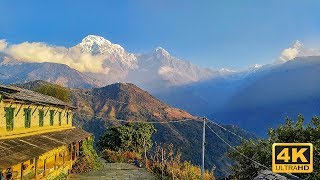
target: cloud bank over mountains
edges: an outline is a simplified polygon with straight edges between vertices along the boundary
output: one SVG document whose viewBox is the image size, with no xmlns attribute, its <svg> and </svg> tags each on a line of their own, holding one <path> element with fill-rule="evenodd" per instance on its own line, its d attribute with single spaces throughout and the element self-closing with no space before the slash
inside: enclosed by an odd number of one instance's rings
<svg viewBox="0 0 320 180">
<path fill-rule="evenodd" d="M 301 57 L 316 56 L 320 56 L 320 49 L 316 49 L 306 48 L 304 46 L 300 41 L 296 40 L 291 47 L 288 48 L 283 50 L 280 56 L 277 61 L 277 63 L 283 63 L 295 59 L 293 58 Z"/>
<path fill-rule="evenodd" d="M 2 41 L 0 38 L 0 52 L 4 51 L 6 49 L 7 45 L 7 44 L 6 40 L 2 39 Z"/>
<path fill-rule="evenodd" d="M 173 57 L 164 48 L 158 48 L 146 54 L 135 54 L 128 52 L 120 45 L 112 43 L 108 40 L 102 37 L 93 35 L 88 35 L 78 44 L 72 47 L 55 46 L 40 42 L 25 42 L 18 44 L 9 44 L 4 40 L 0 40 L 0 61 L 2 66 L 12 66 L 20 63 L 35 64 L 53 63 L 66 65 L 80 72 L 84 75 L 96 80 L 101 84 L 109 84 L 117 82 L 129 82 L 134 83 L 142 87 L 148 87 L 154 89 L 165 86 L 172 86 L 181 85 L 204 80 L 223 74 L 229 73 L 229 71 L 221 71 L 209 68 L 198 67 L 190 62 Z M 42 75 L 35 72 L 33 73 L 30 71 L 28 76 L 41 79 Z"/>
<path fill-rule="evenodd" d="M 0 52 L 10 56 L 17 60 L 25 62 L 34 62 L 39 63 L 48 62 L 64 64 L 81 72 L 88 73 L 94 73 L 105 74 L 114 73 L 113 69 L 117 68 L 117 72 L 127 72 L 141 68 L 141 55 L 131 53 L 127 52 L 124 48 L 117 44 L 114 44 L 102 37 L 93 35 L 88 35 L 78 44 L 69 48 L 68 47 L 49 45 L 42 42 L 25 42 L 18 44 L 8 44 L 5 39 L 0 40 Z M 295 41 L 292 46 L 283 50 L 276 62 L 277 64 L 286 62 L 292 60 L 297 57 L 314 56 L 320 56 L 320 49 L 315 49 L 305 48 L 301 42 Z M 174 76 L 181 74 L 180 69 L 176 69 L 175 67 L 161 65 L 157 71 L 159 76 L 163 76 L 166 74 L 174 72 Z M 154 52 L 166 52 L 160 57 L 164 59 L 172 58 L 169 53 L 163 49 L 158 49 Z M 187 77 L 192 81 L 196 81 L 200 78 Z M 159 59 L 157 54 L 151 58 Z M 182 72 L 184 77 L 186 72 Z M 158 63 L 156 62 L 149 61 L 153 63 Z"/>
<path fill-rule="evenodd" d="M 104 57 L 97 55 L 93 55 L 89 53 L 83 52 L 78 48 L 75 47 L 67 48 L 59 46 L 53 46 L 38 42 L 25 42 L 18 44 L 8 45 L 5 40 L 0 40 L 0 51 L 8 55 L 9 55 L 18 60 L 28 62 L 36 62 L 40 63 L 45 62 L 50 62 L 64 64 L 69 66 L 72 68 L 76 69 L 81 72 L 103 73 L 106 71 L 103 67 L 103 63 Z"/>
</svg>

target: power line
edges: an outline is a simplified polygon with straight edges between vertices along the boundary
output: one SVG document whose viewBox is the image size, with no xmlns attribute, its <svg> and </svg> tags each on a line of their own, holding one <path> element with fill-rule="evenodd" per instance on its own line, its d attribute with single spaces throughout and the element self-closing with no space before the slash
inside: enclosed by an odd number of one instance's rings
<svg viewBox="0 0 320 180">
<path fill-rule="evenodd" d="M 241 152 L 236 149 L 236 148 L 231 145 L 219 135 L 207 124 L 206 125 L 218 138 L 232 149 L 238 153 L 242 156 L 251 161 L 262 167 L 269 169 L 270 168 L 266 166 L 248 157 Z"/>
<path fill-rule="evenodd" d="M 227 132 L 231 133 L 232 135 L 236 136 L 241 139 L 241 140 L 249 142 L 247 141 L 250 141 L 245 138 L 233 132 L 228 129 L 227 129 L 224 127 L 220 125 L 212 120 L 209 119 L 208 123 L 209 122 L 213 124 L 226 131 Z"/>
<path fill-rule="evenodd" d="M 217 126 L 227 132 L 232 134 L 233 135 L 241 139 L 242 140 L 243 140 L 248 142 L 249 140 L 248 139 L 241 136 L 233 132 L 219 124 L 215 122 L 211 119 L 209 119 L 205 118 L 207 119 L 209 123 L 211 123 L 216 126 Z M 201 117 L 197 117 L 199 120 L 203 118 Z"/>
<path fill-rule="evenodd" d="M 99 116 L 90 115 L 86 114 L 79 114 L 79 116 L 85 116 L 89 117 L 94 118 L 105 120 L 121 122 L 139 123 L 144 123 L 155 124 L 159 124 L 176 123 L 189 121 L 193 121 L 200 122 L 196 120 L 191 118 L 187 119 L 174 120 L 170 121 L 163 121 L 165 122 L 157 121 L 134 121 L 119 119 L 107 119 L 103 117 Z"/>
<path fill-rule="evenodd" d="M 163 124 L 171 122 L 175 123 L 178 122 L 182 122 L 194 120 L 193 121 L 201 122 L 203 121 L 202 119 L 204 118 L 200 117 L 197 117 L 193 119 L 185 119 L 170 121 L 162 122 L 156 121 L 152 122 L 144 121 L 131 121 L 120 119 L 116 119 L 115 121 L 125 122 L 142 123 L 160 124 Z M 235 136 L 236 136 L 242 140 L 246 141 L 248 142 L 249 140 L 225 128 L 221 125 L 209 119 L 208 118 L 206 122 L 207 122 L 211 123 L 215 125 L 229 133 Z M 114 120 L 112 119 L 105 119 L 105 118 L 101 116 L 97 116 L 86 114 L 82 114 L 80 115 L 85 116 L 99 119 L 110 120 Z M 124 103 L 123 102 L 112 100 L 112 101 L 120 103 Z M 106 99 L 109 100 L 111 99 Z"/>
<path fill-rule="evenodd" d="M 271 168 L 264 165 L 256 161 L 251 158 L 250 158 L 241 152 L 236 149 L 236 148 L 231 145 L 225 140 L 220 136 L 207 124 L 206 125 L 218 138 L 232 149 L 238 153 L 245 158 L 260 166 L 270 170 Z M 299 177 L 288 173 L 284 173 L 284 174 L 288 174 L 287 175 L 295 178 L 300 179 Z"/>
</svg>

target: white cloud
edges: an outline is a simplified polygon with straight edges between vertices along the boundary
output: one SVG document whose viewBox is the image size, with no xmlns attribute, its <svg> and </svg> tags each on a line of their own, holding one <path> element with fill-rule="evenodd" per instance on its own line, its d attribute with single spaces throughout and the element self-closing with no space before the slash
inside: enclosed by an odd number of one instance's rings
<svg viewBox="0 0 320 180">
<path fill-rule="evenodd" d="M 281 63 L 286 62 L 292 60 L 297 57 L 301 57 L 316 56 L 320 56 L 320 50 L 318 49 L 305 48 L 299 41 L 295 41 L 292 46 L 292 47 L 285 49 L 282 51 L 280 56 L 277 61 L 277 63 Z"/>
<path fill-rule="evenodd" d="M 32 62 L 39 62 L 37 63 L 45 62 L 49 62 L 65 64 L 77 70 L 82 72 L 103 73 L 107 73 L 103 67 L 103 62 L 104 58 L 101 56 L 94 56 L 88 53 L 83 53 L 78 49 L 74 47 L 69 49 L 64 47 L 52 46 L 47 45 L 43 43 L 33 42 L 34 43 L 24 42 L 24 43 L 7 46 L 6 42 L 2 40 L 0 43 L 0 51 L 2 46 L 2 51 L 16 59 L 21 61 Z"/>
<path fill-rule="evenodd" d="M 281 62 L 285 62 L 293 59 L 297 57 L 299 53 L 299 50 L 294 48 L 286 48 L 288 49 L 284 49 L 281 54 L 279 58 L 280 63 Z"/>
<path fill-rule="evenodd" d="M 7 44 L 6 40 L 2 39 L 0 39 L 0 52 L 4 51 L 6 49 L 7 45 Z"/>
</svg>

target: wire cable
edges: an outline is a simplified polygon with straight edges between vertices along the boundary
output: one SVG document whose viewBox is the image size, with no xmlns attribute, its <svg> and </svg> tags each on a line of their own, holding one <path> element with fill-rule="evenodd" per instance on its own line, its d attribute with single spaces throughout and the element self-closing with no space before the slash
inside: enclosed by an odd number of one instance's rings
<svg viewBox="0 0 320 180">
<path fill-rule="evenodd" d="M 270 168 L 266 166 L 248 157 L 241 152 L 236 149 L 236 148 L 231 145 L 219 135 L 207 124 L 206 125 L 218 138 L 232 149 L 238 153 L 242 156 L 258 165 L 262 167 L 267 168 L 269 169 Z"/>
<path fill-rule="evenodd" d="M 160 122 L 162 121 L 134 121 L 119 119 L 107 119 L 103 117 L 99 116 L 90 115 L 86 114 L 79 114 L 79 116 L 85 116 L 89 117 L 94 118 L 105 120 L 121 122 L 136 123 L 144 123 L 155 124 L 159 124 L 176 123 L 189 121 L 193 121 L 200 122 L 196 120 L 191 118 L 185 119 L 176 120 L 168 121 Z"/>
<path fill-rule="evenodd" d="M 236 148 L 231 145 L 225 140 L 220 136 L 207 124 L 206 125 L 218 138 L 233 150 L 238 153 L 245 158 L 256 164 L 269 170 L 271 170 L 271 168 L 264 165 L 256 161 L 251 158 L 250 158 L 241 152 L 236 149 Z M 295 178 L 300 179 L 299 177 L 288 173 L 284 173 L 290 176 Z"/>
<path fill-rule="evenodd" d="M 248 142 L 249 140 L 231 131 L 227 129 L 221 125 L 220 125 L 212 120 L 208 119 L 209 121 L 208 122 L 213 124 L 226 131 L 227 132 L 231 133 L 232 135 L 236 136 L 241 139 L 241 140 L 246 141 Z"/>
</svg>

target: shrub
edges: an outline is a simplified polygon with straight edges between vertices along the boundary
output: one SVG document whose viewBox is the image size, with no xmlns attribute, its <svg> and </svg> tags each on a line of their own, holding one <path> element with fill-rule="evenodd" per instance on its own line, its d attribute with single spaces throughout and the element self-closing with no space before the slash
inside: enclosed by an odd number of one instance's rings
<svg viewBox="0 0 320 180">
<path fill-rule="evenodd" d="M 227 156 L 235 162 L 232 169 L 232 173 L 231 177 L 238 179 L 252 179 L 260 170 L 264 170 L 272 165 L 272 143 L 313 143 L 314 147 L 314 169 L 312 173 L 306 174 L 294 174 L 304 179 L 320 179 L 320 139 L 320 117 L 313 117 L 310 123 L 305 124 L 304 119 L 302 115 L 298 115 L 296 122 L 292 119 L 287 117 L 285 124 L 279 126 L 275 129 L 269 129 L 268 138 L 264 139 L 245 141 L 239 146 L 235 147 L 238 152 L 237 152 L 232 149 L 231 148 Z M 262 167 L 240 154 L 244 154 L 251 159 L 262 164 L 266 167 Z"/>
<path fill-rule="evenodd" d="M 99 139 L 98 147 L 102 151 L 105 149 L 109 149 L 113 151 L 129 152 L 129 151 L 133 152 L 137 152 L 141 154 L 144 150 L 144 149 L 149 150 L 152 146 L 152 140 L 151 138 L 155 130 L 154 126 L 152 124 L 144 123 L 132 124 L 134 123 L 126 123 L 126 124 L 118 126 L 108 128 L 106 134 Z"/>
<path fill-rule="evenodd" d="M 151 158 L 148 162 L 149 165 L 147 166 L 150 171 L 163 179 L 183 179 L 194 180 L 201 179 L 201 168 L 198 166 L 192 165 L 190 161 L 187 161 L 181 162 L 181 154 L 178 152 L 174 152 L 172 144 L 168 145 L 164 145 L 163 147 L 157 144 L 154 150 L 151 154 Z M 215 179 L 213 173 L 208 171 L 205 171 L 205 179 L 207 180 L 211 180 Z"/>
<path fill-rule="evenodd" d="M 75 163 L 71 172 L 74 173 L 78 173 L 87 172 L 93 170 L 97 170 L 101 168 L 102 166 L 101 161 L 100 163 L 99 157 L 96 152 L 93 146 L 93 139 L 89 138 L 91 139 L 83 141 L 82 147 L 83 149 L 83 153 L 81 157 L 79 157 Z"/>
<path fill-rule="evenodd" d="M 101 154 L 104 159 L 109 163 L 114 163 L 118 162 L 125 163 L 133 163 L 135 158 L 139 160 L 141 159 L 141 157 L 138 153 L 127 151 L 123 152 L 119 151 L 113 151 L 109 149 L 105 149 Z"/>
</svg>

